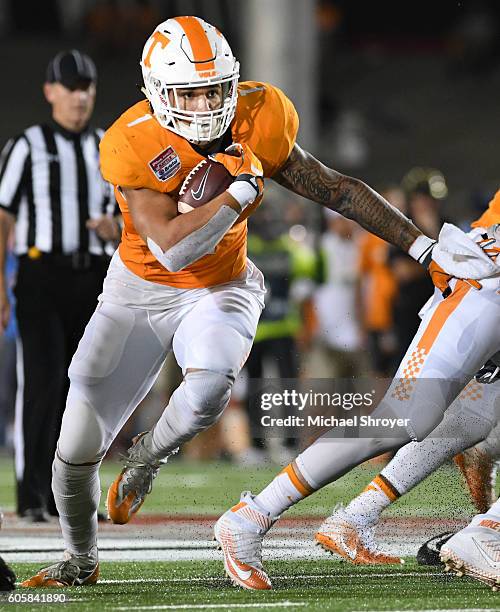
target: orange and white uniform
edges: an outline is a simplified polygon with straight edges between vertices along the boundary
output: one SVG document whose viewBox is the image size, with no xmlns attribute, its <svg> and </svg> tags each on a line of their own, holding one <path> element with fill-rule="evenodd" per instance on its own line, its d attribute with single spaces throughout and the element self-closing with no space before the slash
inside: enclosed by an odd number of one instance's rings
<svg viewBox="0 0 500 612">
<path fill-rule="evenodd" d="M 498 394 L 499 383 L 487 385 L 476 383 L 472 378 L 486 361 L 495 356 L 500 349 L 500 276 L 481 280 L 482 290 L 477 290 L 464 280 L 450 280 L 452 292 L 446 299 L 437 289 L 420 313 L 422 320 L 418 330 L 402 361 L 388 390 L 371 415 L 375 419 L 402 419 L 392 427 L 388 420 L 370 428 L 359 428 L 359 438 L 349 439 L 352 430 L 335 428 L 319 438 L 295 459 L 295 463 L 310 488 L 315 490 L 334 480 L 365 460 L 386 451 L 398 449 L 412 439 L 420 441 L 428 436 L 435 439 L 435 445 L 423 444 L 422 449 L 431 447 L 434 460 L 451 445 L 439 445 L 439 437 L 472 438 L 471 445 L 481 438 L 496 425 L 500 401 Z M 480 235 L 488 232 L 493 233 L 495 224 L 500 223 L 500 192 L 498 192 L 485 213 L 473 224 L 474 228 L 469 235 L 477 240 Z M 464 435 L 459 426 L 475 429 Z M 495 246 L 500 247 L 500 236 Z M 345 440 L 337 440 L 345 434 Z M 447 419 L 442 419 L 446 411 Z"/>
<path fill-rule="evenodd" d="M 484 398 L 483 386 L 470 380 L 485 362 L 500 350 L 500 275 L 480 281 L 483 287 L 479 291 L 463 280 L 451 280 L 452 294 L 444 300 L 438 289 L 420 312 L 422 322 L 398 369 L 395 379 L 386 397 L 392 408 L 398 415 L 410 419 L 409 431 L 414 438 L 421 439 L 431 432 L 441 419 L 445 410 L 459 394 L 465 402 L 468 410 L 482 414 Z M 485 212 L 473 224 L 469 236 L 478 242 L 483 234 L 492 234 L 493 227 L 500 222 L 500 191 L 498 191 Z M 493 410 L 488 410 L 487 418 L 494 421 Z M 493 248 L 500 248 L 500 235 Z"/>
<path fill-rule="evenodd" d="M 62 458 L 66 452 L 75 460 L 75 445 L 65 428 L 74 430 L 76 421 L 84 416 L 90 405 L 103 425 L 100 437 L 78 437 L 82 447 L 81 460 L 102 456 L 132 412 L 154 383 L 168 352 L 172 350 L 184 373 L 192 370 L 208 372 L 205 388 L 211 389 L 210 376 L 213 380 L 214 395 L 222 398 L 209 415 L 195 415 L 207 427 L 210 419 L 217 418 L 229 397 L 230 386 L 242 367 L 250 350 L 264 302 L 263 274 L 246 258 L 247 222 L 240 218 L 219 243 L 214 253 L 205 256 L 179 272 L 170 272 L 157 261 L 135 229 L 127 204 L 118 187 L 146 188 L 166 193 L 176 200 L 182 181 L 203 156 L 187 140 L 160 125 L 150 111 L 147 100 L 133 106 L 120 117 L 105 134 L 101 148 L 101 167 L 106 179 L 114 184 L 124 221 L 121 243 L 111 262 L 97 309 L 90 321 L 69 369 L 71 385 L 59 446 Z M 286 161 L 294 144 L 298 127 L 297 114 L 292 104 L 280 90 L 268 84 L 248 82 L 240 84 L 236 114 L 230 128 L 233 142 L 246 143 L 262 162 L 265 177 L 271 177 Z M 171 401 L 191 389 L 195 375 L 187 375 L 191 385 L 184 384 L 173 394 Z M 174 428 L 181 430 L 194 415 L 187 411 Z M 179 404 L 179 415 L 192 400 L 185 398 Z M 169 403 L 168 412 L 175 413 Z"/>
<path fill-rule="evenodd" d="M 181 186 L 187 175 L 204 158 L 184 138 L 162 127 L 150 112 L 148 101 L 144 100 L 127 110 L 107 131 L 101 143 L 101 170 L 106 180 L 116 186 L 115 192 L 124 220 L 124 227 L 119 252 L 122 260 L 129 270 L 146 280 L 175 287 L 188 289 L 212 286 L 228 282 L 238 277 L 246 268 L 246 221 L 240 221 L 230 229 L 216 248 L 215 253 L 207 255 L 179 272 L 169 272 L 158 262 L 134 228 L 127 204 L 117 187 L 147 188 L 167 194 L 176 200 Z M 248 145 L 262 163 L 265 177 L 271 177 L 286 161 L 294 145 L 298 128 L 298 116 L 292 104 L 280 90 L 268 84 L 253 82 L 240 83 L 236 115 L 231 126 L 232 141 Z M 256 206 L 255 202 L 250 208 L 250 214 Z"/>
</svg>

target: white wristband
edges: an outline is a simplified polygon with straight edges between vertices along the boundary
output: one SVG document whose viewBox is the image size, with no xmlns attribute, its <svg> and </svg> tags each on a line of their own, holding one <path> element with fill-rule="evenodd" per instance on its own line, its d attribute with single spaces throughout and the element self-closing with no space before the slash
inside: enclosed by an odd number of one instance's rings
<svg viewBox="0 0 500 612">
<path fill-rule="evenodd" d="M 257 194 L 254 186 L 249 182 L 245 180 L 237 180 L 232 183 L 226 190 L 233 198 L 237 200 L 243 211 L 249 204 L 251 204 L 255 199 Z"/>
<path fill-rule="evenodd" d="M 428 265 L 427 259 L 430 259 L 430 255 L 433 248 L 436 243 L 436 241 L 423 234 L 422 234 L 416 238 L 416 239 L 410 247 L 407 253 L 418 262 L 424 265 Z"/>
</svg>

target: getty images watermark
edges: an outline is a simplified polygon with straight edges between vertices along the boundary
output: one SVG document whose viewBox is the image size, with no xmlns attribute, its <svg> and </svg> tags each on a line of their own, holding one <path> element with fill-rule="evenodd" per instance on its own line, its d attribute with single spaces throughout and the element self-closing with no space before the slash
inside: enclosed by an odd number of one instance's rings
<svg viewBox="0 0 500 612">
<path fill-rule="evenodd" d="M 331 435 L 341 437 L 366 437 L 373 436 L 376 429 L 378 435 L 393 437 L 399 431 L 403 434 L 410 420 L 399 414 L 379 416 L 375 410 L 387 391 L 390 381 L 385 381 L 370 379 L 309 379 L 305 381 L 297 379 L 251 379 L 248 386 L 253 415 L 258 415 L 258 423 L 263 437 L 273 437 L 302 438 L 310 433 L 323 433 L 331 430 Z"/>
<path fill-rule="evenodd" d="M 340 408 L 347 412 L 357 408 L 372 408 L 376 400 L 376 391 L 362 393 L 358 392 L 335 392 L 331 393 L 310 391 L 304 392 L 286 389 L 281 392 L 265 393 L 261 394 L 261 411 L 267 411 L 281 407 L 286 407 L 302 412 L 308 408 Z M 303 416 L 295 414 L 279 417 L 273 416 L 269 414 L 261 416 L 260 422 L 263 427 L 383 427 L 392 429 L 407 426 L 409 419 L 399 418 L 374 417 L 370 415 L 363 415 L 353 414 L 348 417 L 321 413 L 319 414 L 307 414 Z"/>
</svg>

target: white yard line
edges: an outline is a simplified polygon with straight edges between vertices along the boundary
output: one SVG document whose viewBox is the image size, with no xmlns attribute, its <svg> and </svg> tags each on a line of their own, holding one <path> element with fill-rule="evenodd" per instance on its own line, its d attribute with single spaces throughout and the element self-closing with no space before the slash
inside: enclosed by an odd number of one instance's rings
<svg viewBox="0 0 500 612">
<path fill-rule="evenodd" d="M 123 579 L 107 579 L 99 580 L 99 584 L 117 584 L 140 583 L 171 583 L 194 582 L 216 582 L 227 579 L 222 574 L 221 576 L 178 578 Z M 333 578 L 352 579 L 361 577 L 359 573 L 354 573 L 350 574 L 321 574 L 287 575 L 273 576 L 273 579 L 283 580 L 300 579 L 329 579 Z M 398 577 L 426 577 L 435 575 L 435 572 L 399 572 L 392 574 L 380 572 L 381 573 L 371 573 L 363 574 L 363 579 L 372 578 L 386 578 L 391 575 Z"/>
<path fill-rule="evenodd" d="M 237 603 L 215 604 L 200 604 L 162 605 L 142 606 L 120 607 L 112 608 L 115 610 L 178 610 L 203 609 L 224 609 L 228 610 L 238 608 L 256 608 L 263 609 L 268 608 L 285 607 L 290 608 L 307 606 L 309 604 L 305 602 L 300 602 L 282 601 L 284 602 L 264 603 Z"/>
</svg>

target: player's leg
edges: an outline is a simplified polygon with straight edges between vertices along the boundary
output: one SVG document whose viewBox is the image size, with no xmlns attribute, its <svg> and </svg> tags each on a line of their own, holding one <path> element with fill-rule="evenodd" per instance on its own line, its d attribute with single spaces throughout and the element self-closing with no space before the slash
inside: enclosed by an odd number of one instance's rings
<svg viewBox="0 0 500 612">
<path fill-rule="evenodd" d="M 69 369 L 71 384 L 53 468 L 53 490 L 66 549 L 66 560 L 43 570 L 22 586 L 62 586 L 95 583 L 98 575 L 97 548 L 97 512 L 100 496 L 99 470 L 100 463 L 111 443 L 133 411 L 149 390 L 158 374 L 167 352 L 173 331 L 160 336 L 150 325 L 156 313 L 102 302 L 89 322 Z"/>
<path fill-rule="evenodd" d="M 475 506 L 479 513 L 485 513 L 494 501 L 495 497 L 495 489 L 494 484 L 496 480 L 497 462 L 500 457 L 500 422 L 490 432 L 486 438 L 471 448 L 467 449 L 455 457 L 455 461 L 463 476 Z M 500 413 L 500 383 L 496 382 L 498 398 L 497 403 Z"/>
<path fill-rule="evenodd" d="M 456 454 L 484 439 L 491 432 L 496 419 L 495 406 L 500 390 L 500 382 L 495 385 L 480 385 L 481 389 L 477 390 L 478 383 L 472 380 L 446 412 L 442 422 L 422 442 L 411 442 L 400 449 L 388 464 L 346 508 L 340 508 L 322 524 L 315 537 L 319 542 L 330 533 L 336 533 L 335 540 L 343 537 L 346 542 L 349 534 L 354 531 L 365 546 L 353 556 L 346 555 L 347 560 L 357 563 L 375 564 L 380 563 L 398 563 L 400 558 L 380 554 L 373 538 L 373 530 L 378 521 L 383 510 L 409 491 Z"/>
<path fill-rule="evenodd" d="M 153 429 L 142 436 L 129 450 L 125 468 L 111 486 L 108 493 L 108 511 L 112 521 L 121 524 L 126 523 L 139 509 L 145 496 L 150 492 L 154 473 L 160 463 L 181 445 L 212 425 L 219 419 L 229 400 L 232 386 L 249 353 L 262 307 L 261 290 L 253 290 L 241 284 L 229 286 L 216 287 L 199 299 L 196 304 L 183 318 L 175 333 L 173 340 L 173 350 L 184 375 L 183 382 L 173 393 L 165 410 Z"/>
<path fill-rule="evenodd" d="M 372 416 L 381 417 L 402 417 L 408 419 L 408 427 L 411 435 L 421 440 L 432 431 L 441 420 L 446 408 L 484 362 L 494 353 L 499 342 L 498 309 L 463 282 L 455 282 L 452 294 L 445 300 L 438 297 L 427 311 L 418 332 L 401 365 L 398 376 Z M 386 438 L 378 430 L 372 436 L 361 440 L 340 440 L 327 434 L 321 437 L 302 453 L 256 497 L 246 496 L 244 504 L 240 503 L 220 518 L 218 524 L 224 524 L 229 531 L 240 515 L 248 506 L 256 515 L 268 517 L 270 524 L 285 510 L 316 490 L 338 478 L 363 461 L 386 451 L 401 447 L 411 439 L 409 434 L 401 433 L 399 438 Z M 268 530 L 267 526 L 259 531 L 260 538 Z"/>
<path fill-rule="evenodd" d="M 177 329 L 173 339 L 173 350 L 184 375 L 184 381 L 173 394 L 167 407 L 152 431 L 152 448 L 154 456 L 160 459 L 173 449 L 215 423 L 220 417 L 229 400 L 231 389 L 235 379 L 243 366 L 250 351 L 262 307 L 261 302 L 252 292 L 242 287 L 217 288 L 200 300 L 184 319 Z"/>
</svg>

